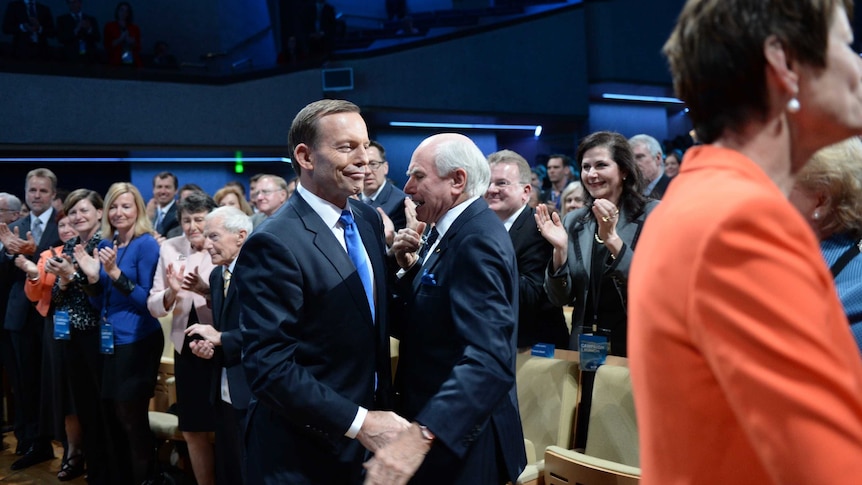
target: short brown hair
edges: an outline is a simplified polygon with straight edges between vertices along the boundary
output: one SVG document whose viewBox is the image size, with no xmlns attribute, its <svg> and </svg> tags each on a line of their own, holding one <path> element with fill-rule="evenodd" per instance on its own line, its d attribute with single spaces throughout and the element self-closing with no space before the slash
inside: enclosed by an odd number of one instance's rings
<svg viewBox="0 0 862 485">
<path fill-rule="evenodd" d="M 508 163 L 516 165 L 518 167 L 519 177 L 519 182 L 523 185 L 529 185 L 531 182 L 532 171 L 526 159 L 518 153 L 511 150 L 504 149 L 493 153 L 488 156 L 488 162 L 490 167 L 502 163 Z"/>
<path fill-rule="evenodd" d="M 288 147 L 291 158 L 295 158 L 295 150 L 298 145 L 303 144 L 314 147 L 319 137 L 318 128 L 318 120 L 324 116 L 341 113 L 360 113 L 360 108 L 353 103 L 343 100 L 332 100 L 326 99 L 313 102 L 304 107 L 295 117 L 291 125 L 288 136 Z M 298 176 L 302 170 L 295 161 L 292 165 Z"/>
<path fill-rule="evenodd" d="M 668 59 L 677 96 L 688 104 L 692 120 L 698 139 L 704 143 L 713 143 L 726 129 L 737 130 L 749 119 L 762 119 L 766 117 L 769 102 L 766 89 L 764 45 L 769 36 L 776 36 L 785 48 L 790 61 L 794 60 L 817 67 L 824 67 L 830 25 L 837 7 L 841 6 L 852 17 L 853 0 L 687 0 L 670 37 L 662 49 Z"/>
</svg>

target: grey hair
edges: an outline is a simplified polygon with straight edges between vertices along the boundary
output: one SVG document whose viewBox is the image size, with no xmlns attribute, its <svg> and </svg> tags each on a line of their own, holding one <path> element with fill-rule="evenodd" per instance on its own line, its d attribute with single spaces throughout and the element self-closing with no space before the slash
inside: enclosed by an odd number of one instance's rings
<svg viewBox="0 0 862 485">
<path fill-rule="evenodd" d="M 639 134 L 632 137 L 628 140 L 630 145 L 633 147 L 639 144 L 646 145 L 651 155 L 659 154 L 664 160 L 664 155 L 663 150 L 660 143 L 653 137 L 649 135 L 643 134 Z"/>
<path fill-rule="evenodd" d="M 8 209 L 14 211 L 20 211 L 22 204 L 20 199 L 14 195 L 3 191 L 0 195 L 0 199 L 5 199 Z"/>
<path fill-rule="evenodd" d="M 224 206 L 215 209 L 204 218 L 205 222 L 210 222 L 215 219 L 220 219 L 225 230 L 237 235 L 240 231 L 245 230 L 247 234 L 251 234 L 253 228 L 253 224 L 250 217 L 236 207 L 230 206 Z"/>
<path fill-rule="evenodd" d="M 468 175 L 465 189 L 465 193 L 470 197 L 481 197 L 486 193 L 490 183 L 490 167 L 485 157 L 473 141 L 465 137 L 459 137 L 440 142 L 435 153 L 435 165 L 439 176 L 443 177 L 460 168 L 464 168 Z"/>
</svg>

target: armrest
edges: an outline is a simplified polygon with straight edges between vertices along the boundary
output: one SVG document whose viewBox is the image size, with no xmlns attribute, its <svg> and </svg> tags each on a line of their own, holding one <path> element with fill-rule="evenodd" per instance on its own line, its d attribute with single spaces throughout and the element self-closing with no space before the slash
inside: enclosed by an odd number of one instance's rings
<svg viewBox="0 0 862 485">
<path fill-rule="evenodd" d="M 568 450 L 555 446 L 549 446 L 545 453 L 545 465 L 544 476 L 546 485 L 553 485 L 567 483 L 582 483 L 587 484 L 597 482 L 605 482 L 610 478 L 615 478 L 614 484 L 623 485 L 638 485 L 641 471 L 639 467 L 638 468 L 583 454 L 572 450 Z"/>
</svg>

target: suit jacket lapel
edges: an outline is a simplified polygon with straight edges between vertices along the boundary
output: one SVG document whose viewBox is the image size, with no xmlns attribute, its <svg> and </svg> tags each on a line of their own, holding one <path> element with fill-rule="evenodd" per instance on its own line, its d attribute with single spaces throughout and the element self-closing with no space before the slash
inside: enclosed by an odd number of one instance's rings
<svg viewBox="0 0 862 485">
<path fill-rule="evenodd" d="M 369 324 L 373 324 L 364 289 L 358 275 L 354 278 L 349 278 L 356 270 L 347 253 L 333 234 L 320 217 L 299 194 L 295 193 L 288 202 L 297 213 L 304 225 L 306 230 L 312 234 L 314 244 L 325 258 L 330 262 L 341 278 L 347 285 L 358 307 L 362 308 Z"/>
</svg>

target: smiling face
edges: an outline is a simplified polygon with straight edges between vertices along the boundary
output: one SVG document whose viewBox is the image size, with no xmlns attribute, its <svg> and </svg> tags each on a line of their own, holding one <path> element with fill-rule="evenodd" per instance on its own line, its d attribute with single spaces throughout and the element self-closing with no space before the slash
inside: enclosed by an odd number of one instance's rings
<svg viewBox="0 0 862 485">
<path fill-rule="evenodd" d="M 69 211 L 68 216 L 75 229 L 85 240 L 89 240 L 98 229 L 101 222 L 102 214 L 102 210 L 95 208 L 89 199 L 80 199 Z"/>
<path fill-rule="evenodd" d="M 622 193 L 622 178 L 625 174 L 621 173 L 619 166 L 610 156 L 609 148 L 602 146 L 597 146 L 586 151 L 582 159 L 582 182 L 593 199 L 606 199 L 618 206 L 620 197 Z"/>
<path fill-rule="evenodd" d="M 78 234 L 70 220 L 69 217 L 64 217 L 58 221 L 58 235 L 62 243 L 64 243 L 76 237 Z"/>
<path fill-rule="evenodd" d="M 163 207 L 169 204 L 174 198 L 177 192 L 177 188 L 172 177 L 167 177 L 163 178 L 156 178 L 154 182 L 153 193 L 155 199 L 159 206 Z"/>
<path fill-rule="evenodd" d="M 229 192 L 221 198 L 220 203 L 219 201 L 219 206 L 228 206 L 240 208 L 239 198 L 235 193 Z"/>
<path fill-rule="evenodd" d="M 852 49 L 853 33 L 846 12 L 842 7 L 838 6 L 833 17 L 828 36 L 825 68 L 818 68 L 802 64 L 800 69 L 798 98 L 802 109 L 790 117 L 801 126 L 796 130 L 800 137 L 799 144 L 803 146 L 808 143 L 824 146 L 861 133 L 862 129 L 862 58 Z"/>
<path fill-rule="evenodd" d="M 110 223 L 113 228 L 123 233 L 133 230 L 138 214 L 134 198 L 131 193 L 127 192 L 118 196 L 108 208 L 108 218 Z"/>
<path fill-rule="evenodd" d="M 183 211 L 181 217 L 180 221 L 183 232 L 193 248 L 196 250 L 202 249 L 204 244 L 204 218 L 208 215 L 206 211 L 191 213 L 190 214 Z"/>
<path fill-rule="evenodd" d="M 359 113 L 351 112 L 344 112 L 324 116 L 317 120 L 318 137 L 313 146 L 302 143 L 295 147 L 295 157 L 301 168 L 300 179 L 303 186 L 319 197 L 341 208 L 346 206 L 347 198 L 362 193 L 369 157 L 368 147 L 370 142 L 365 122 Z"/>
<path fill-rule="evenodd" d="M 486 200 L 489 206 L 501 220 L 505 221 L 528 202 L 532 188 L 530 184 L 525 185 L 520 183 L 520 173 L 517 165 L 513 163 L 500 162 L 491 166 L 491 183 L 485 195 Z"/>
<path fill-rule="evenodd" d="M 665 174 L 670 178 L 674 177 L 678 175 L 680 166 L 679 161 L 676 154 L 670 153 L 665 160 Z"/>
<path fill-rule="evenodd" d="M 261 177 L 257 182 L 255 186 L 255 191 L 253 194 L 258 210 L 268 216 L 272 215 L 287 199 L 286 191 L 280 187 L 277 182 L 269 177 Z"/>
<path fill-rule="evenodd" d="M 204 249 L 208 251 L 214 264 L 216 265 L 229 266 L 237 256 L 247 235 L 244 230 L 236 233 L 225 230 L 222 218 L 218 217 L 214 217 L 204 223 Z"/>
</svg>

